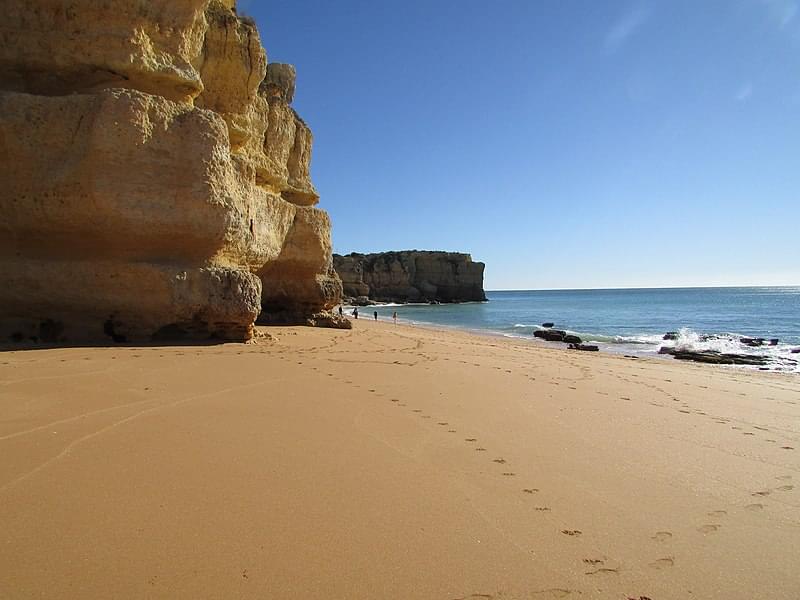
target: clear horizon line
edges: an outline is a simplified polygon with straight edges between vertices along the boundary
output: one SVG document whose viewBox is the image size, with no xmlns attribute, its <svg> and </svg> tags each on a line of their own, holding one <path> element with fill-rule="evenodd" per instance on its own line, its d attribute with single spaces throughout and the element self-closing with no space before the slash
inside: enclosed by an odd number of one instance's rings
<svg viewBox="0 0 800 600">
<path fill-rule="evenodd" d="M 641 286 L 607 287 L 589 287 L 585 288 L 575 287 L 553 288 L 516 288 L 486 289 L 485 292 L 511 292 L 534 291 L 588 291 L 611 290 L 655 290 L 678 289 L 724 289 L 747 288 L 787 288 L 800 287 L 800 284 L 782 284 L 778 285 L 773 284 L 769 285 L 713 285 L 709 286 L 695 285 L 682 285 L 653 287 Z"/>
</svg>

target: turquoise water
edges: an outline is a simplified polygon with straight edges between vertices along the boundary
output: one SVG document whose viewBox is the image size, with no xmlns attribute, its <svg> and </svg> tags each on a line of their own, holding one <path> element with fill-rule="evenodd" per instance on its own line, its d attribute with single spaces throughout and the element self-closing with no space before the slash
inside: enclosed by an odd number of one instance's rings
<svg viewBox="0 0 800 600">
<path fill-rule="evenodd" d="M 511 291 L 487 292 L 488 302 L 453 305 L 414 305 L 367 307 L 361 309 L 362 319 L 378 309 L 380 318 L 388 320 L 395 309 L 400 319 L 411 322 L 443 326 L 533 340 L 533 331 L 545 322 L 554 322 L 557 327 L 577 334 L 586 342 L 595 343 L 605 350 L 639 354 L 656 354 L 661 346 L 679 346 L 689 349 L 769 355 L 773 360 L 773 367 L 785 370 L 800 370 L 786 361 L 791 358 L 800 359 L 800 355 L 790 355 L 790 349 L 800 346 L 800 287 L 748 287 L 743 288 L 621 289 L 597 290 Z M 780 338 L 780 344 L 775 347 L 750 348 L 739 343 L 740 337 Z M 680 331 L 679 340 L 665 343 L 662 338 L 666 331 Z M 715 335 L 714 339 L 703 339 L 703 335 Z"/>
</svg>

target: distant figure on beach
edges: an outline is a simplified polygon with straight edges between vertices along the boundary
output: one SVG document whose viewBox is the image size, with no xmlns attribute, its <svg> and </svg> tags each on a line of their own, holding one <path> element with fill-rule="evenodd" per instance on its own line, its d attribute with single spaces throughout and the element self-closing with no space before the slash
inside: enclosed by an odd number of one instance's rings
<svg viewBox="0 0 800 600">
<path fill-rule="evenodd" d="M 341 304 L 338 309 L 339 315 L 339 316 L 343 316 L 343 308 Z"/>
<path fill-rule="evenodd" d="M 373 314 L 374 316 L 374 320 L 377 321 L 378 319 L 378 312 L 376 311 L 375 310 Z"/>
<path fill-rule="evenodd" d="M 394 311 L 393 314 L 393 320 L 395 325 L 397 324 L 397 320 L 398 314 L 397 316 L 397 311 Z"/>
<path fill-rule="evenodd" d="M 356 319 L 358 319 L 358 307 L 355 307 L 352 313 L 353 317 Z"/>
</svg>

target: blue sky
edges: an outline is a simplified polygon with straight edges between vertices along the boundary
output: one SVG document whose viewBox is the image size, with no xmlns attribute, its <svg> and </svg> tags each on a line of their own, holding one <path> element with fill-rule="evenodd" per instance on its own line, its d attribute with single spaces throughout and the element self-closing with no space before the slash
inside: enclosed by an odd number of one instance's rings
<svg viewBox="0 0 800 600">
<path fill-rule="evenodd" d="M 527 289 L 695 285 L 800 284 L 800 11 L 795 0 L 403 0 L 315 0 L 239 1 L 240 11 L 256 18 L 270 61 L 295 63 L 299 73 L 295 107 L 315 132 L 312 177 L 333 220 L 336 252 L 423 249 L 462 250 L 487 263 L 486 289 Z"/>
</svg>

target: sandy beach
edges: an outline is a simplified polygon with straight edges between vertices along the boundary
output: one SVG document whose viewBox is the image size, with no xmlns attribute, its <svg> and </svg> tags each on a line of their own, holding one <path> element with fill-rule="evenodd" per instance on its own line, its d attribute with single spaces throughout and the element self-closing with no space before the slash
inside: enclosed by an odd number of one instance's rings
<svg viewBox="0 0 800 600">
<path fill-rule="evenodd" d="M 0 353 L 0 598 L 314 598 L 547 599 L 552 598 L 786 600 L 800 598 L 800 377 L 545 348 L 529 343 L 360 320 L 352 331 L 273 327 L 259 344 L 10 350 Z"/>
</svg>

